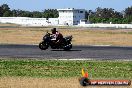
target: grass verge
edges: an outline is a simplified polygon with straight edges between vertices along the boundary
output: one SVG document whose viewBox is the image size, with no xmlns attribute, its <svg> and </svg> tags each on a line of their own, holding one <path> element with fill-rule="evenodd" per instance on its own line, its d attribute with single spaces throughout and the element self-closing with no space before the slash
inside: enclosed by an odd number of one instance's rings
<svg viewBox="0 0 132 88">
<path fill-rule="evenodd" d="M 81 69 L 84 68 L 88 71 L 90 78 L 103 78 L 103 79 L 107 78 L 112 79 L 110 78 L 132 79 L 132 61 L 97 61 L 69 61 L 51 60 L 5 60 L 1 59 L 0 62 L 0 77 L 25 77 L 50 78 L 61 78 L 80 77 L 81 75 Z"/>
</svg>

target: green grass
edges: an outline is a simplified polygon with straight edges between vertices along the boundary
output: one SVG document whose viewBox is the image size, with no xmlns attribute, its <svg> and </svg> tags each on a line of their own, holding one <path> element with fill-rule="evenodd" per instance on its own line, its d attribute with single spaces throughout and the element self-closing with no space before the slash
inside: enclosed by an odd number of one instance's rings
<svg viewBox="0 0 132 88">
<path fill-rule="evenodd" d="M 84 68 L 85 68 L 86 71 L 88 71 L 90 77 L 93 78 L 121 78 L 132 79 L 132 61 L 69 61 L 51 60 L 5 60 L 1 59 L 0 62 L 0 77 L 8 77 L 6 76 L 13 77 L 17 77 L 15 76 L 24 77 L 42 77 L 57 78 L 74 77 L 80 77 L 81 75 L 81 69 Z"/>
</svg>

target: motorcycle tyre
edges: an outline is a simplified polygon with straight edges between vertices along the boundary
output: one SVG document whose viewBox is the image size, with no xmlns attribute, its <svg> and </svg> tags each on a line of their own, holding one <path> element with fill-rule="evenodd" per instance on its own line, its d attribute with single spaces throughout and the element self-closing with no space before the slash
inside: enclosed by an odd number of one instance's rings
<svg viewBox="0 0 132 88">
<path fill-rule="evenodd" d="M 42 50 L 44 50 L 48 49 L 48 44 L 47 46 L 44 42 L 40 42 L 39 44 L 39 48 Z"/>
</svg>

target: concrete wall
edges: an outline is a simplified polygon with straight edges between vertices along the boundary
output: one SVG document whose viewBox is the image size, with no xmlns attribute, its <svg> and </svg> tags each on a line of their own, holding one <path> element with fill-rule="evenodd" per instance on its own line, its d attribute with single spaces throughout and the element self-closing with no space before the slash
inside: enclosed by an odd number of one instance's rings
<svg viewBox="0 0 132 88">
<path fill-rule="evenodd" d="M 58 25 L 59 23 L 59 19 L 57 18 L 49 18 L 48 20 L 51 25 Z"/>
<path fill-rule="evenodd" d="M 132 28 L 132 24 L 80 24 L 77 26 L 81 27 L 85 27 L 98 28 Z"/>
<path fill-rule="evenodd" d="M 50 19 L 42 18 L 36 18 L 22 17 L 0 17 L 0 22 L 3 23 L 11 23 L 18 24 L 26 26 L 43 26 L 54 25 L 58 25 L 58 18 L 48 18 Z"/>
</svg>

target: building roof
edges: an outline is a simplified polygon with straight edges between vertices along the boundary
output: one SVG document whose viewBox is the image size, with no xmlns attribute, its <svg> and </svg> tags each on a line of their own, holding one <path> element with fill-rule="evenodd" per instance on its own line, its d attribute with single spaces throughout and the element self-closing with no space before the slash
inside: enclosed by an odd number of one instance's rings
<svg viewBox="0 0 132 88">
<path fill-rule="evenodd" d="M 81 10 L 86 10 L 84 9 L 79 9 L 71 8 L 68 8 L 64 9 L 56 9 L 59 11 L 70 11 L 75 10 L 73 11 L 78 10 L 80 11 Z"/>
</svg>

